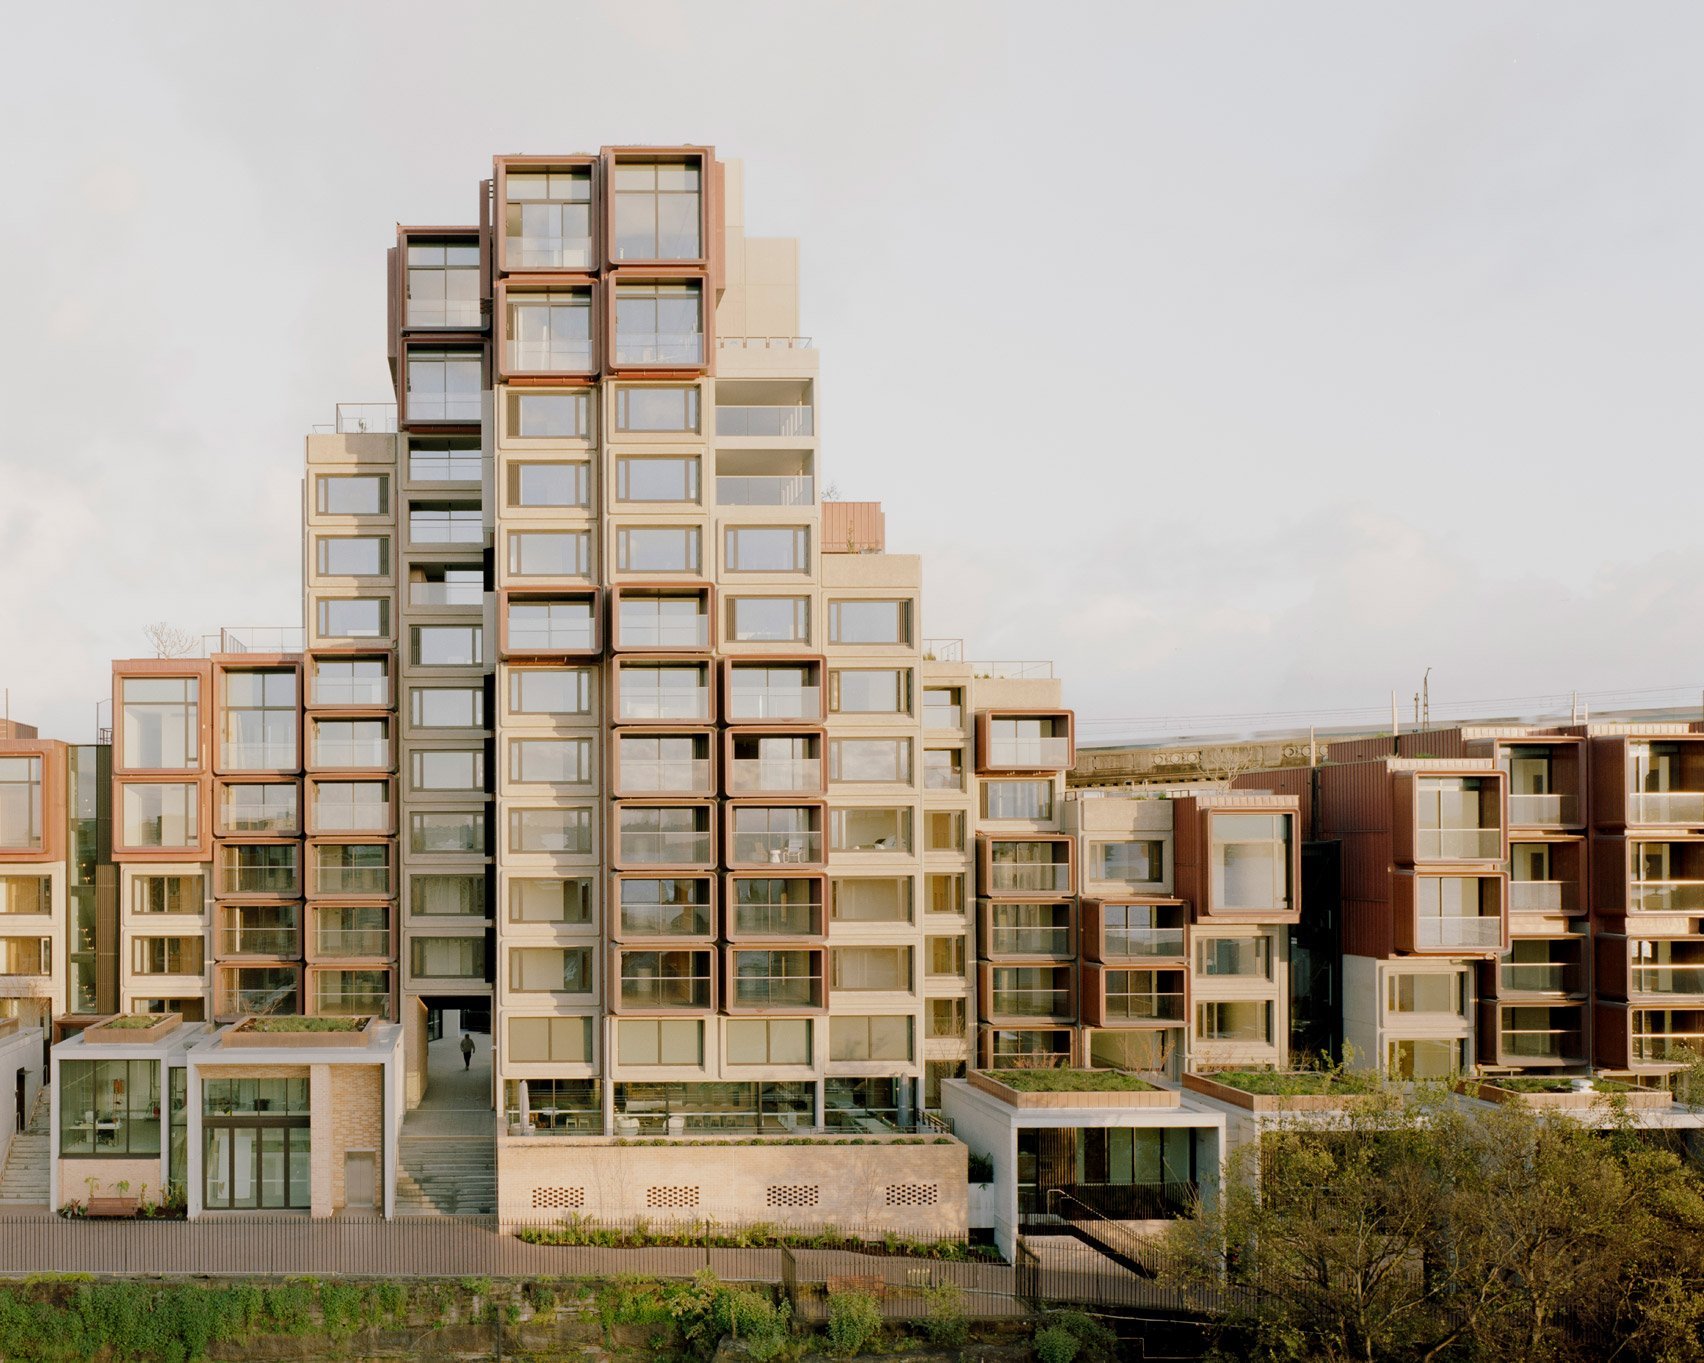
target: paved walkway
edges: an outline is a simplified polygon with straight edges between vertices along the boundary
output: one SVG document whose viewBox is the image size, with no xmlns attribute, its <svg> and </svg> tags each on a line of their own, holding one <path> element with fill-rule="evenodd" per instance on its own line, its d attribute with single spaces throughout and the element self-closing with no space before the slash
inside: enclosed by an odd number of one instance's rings
<svg viewBox="0 0 1704 1363">
<path fill-rule="evenodd" d="M 460 1050 L 462 1033 L 446 1030 L 444 1036 L 428 1044 L 426 1092 L 420 1104 L 404 1116 L 403 1137 L 495 1137 L 495 1116 L 492 1104 L 492 1042 L 489 1034 L 472 1033 L 475 1049 L 470 1067 L 465 1068 Z"/>
</svg>

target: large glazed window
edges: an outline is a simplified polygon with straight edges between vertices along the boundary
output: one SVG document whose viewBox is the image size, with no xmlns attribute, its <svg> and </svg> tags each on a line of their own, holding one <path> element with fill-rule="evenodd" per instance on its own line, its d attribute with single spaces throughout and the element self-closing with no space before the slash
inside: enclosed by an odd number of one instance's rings
<svg viewBox="0 0 1704 1363">
<path fill-rule="evenodd" d="M 676 386 L 621 387 L 616 390 L 616 430 L 624 432 L 667 432 L 696 433 L 699 429 L 700 395 L 696 385 Z"/>
<path fill-rule="evenodd" d="M 42 848 L 42 759 L 38 756 L 0 757 L 0 848 L 11 850 L 35 850 Z"/>
<path fill-rule="evenodd" d="M 1219 912 L 1240 910 L 1265 912 L 1286 911 L 1291 907 L 1291 816 L 1285 814 L 1219 813 L 1212 815 L 1211 878 L 1213 910 Z"/>
<path fill-rule="evenodd" d="M 60 1064 L 59 1149 L 60 1157 L 95 1157 L 158 1156 L 161 1149 L 161 1102 L 158 1060 L 65 1060 Z"/>
<path fill-rule="evenodd" d="M 293 669 L 261 672 L 232 672 L 225 675 L 225 708 L 223 717 L 222 760 L 225 770 L 282 769 L 294 768 L 296 748 L 296 675 Z"/>
<path fill-rule="evenodd" d="M 694 365 L 702 363 L 704 352 L 701 285 L 695 281 L 661 281 L 617 285 L 615 357 L 619 364 Z"/>
<path fill-rule="evenodd" d="M 411 327 L 478 327 L 480 322 L 480 269 L 478 244 L 447 241 L 410 241 L 407 250 L 407 325 Z"/>
<path fill-rule="evenodd" d="M 590 409 L 589 395 L 582 392 L 526 392 L 511 390 L 508 395 L 507 435 L 511 439 L 585 439 L 589 433 Z"/>
<path fill-rule="evenodd" d="M 809 636 L 809 597 L 729 597 L 727 601 L 727 621 L 729 638 L 735 642 L 806 642 Z"/>
<path fill-rule="evenodd" d="M 188 848 L 198 843 L 198 786 L 192 783 L 126 784 L 122 790 L 122 845 L 129 847 Z"/>
<path fill-rule="evenodd" d="M 585 268 L 592 264 L 591 179 L 589 168 L 510 172 L 506 175 L 505 232 L 505 262 L 509 269 Z"/>
<path fill-rule="evenodd" d="M 544 292 L 511 294 L 507 306 L 506 329 L 508 371 L 525 373 L 584 372 L 592 367 L 592 298 L 589 289 L 560 289 Z"/>
<path fill-rule="evenodd" d="M 479 355 L 474 352 L 410 350 L 407 364 L 407 416 L 412 421 L 478 421 L 480 417 L 482 381 L 482 367 Z"/>
<path fill-rule="evenodd" d="M 292 896 L 298 892 L 299 879 L 298 844 L 279 844 L 227 845 L 221 849 L 219 893 L 230 895 Z"/>
<path fill-rule="evenodd" d="M 320 515 L 384 515 L 388 505 L 388 476 L 381 474 L 367 475 L 320 475 L 316 480 L 316 508 Z"/>
<path fill-rule="evenodd" d="M 199 766 L 199 679 L 192 677 L 131 678 L 122 680 L 122 719 L 123 767 L 132 770 L 190 769 Z"/>
<path fill-rule="evenodd" d="M 910 602 L 901 600 L 838 600 L 829 602 L 829 641 L 838 644 L 873 644 L 904 645 L 910 643 Z"/>
<path fill-rule="evenodd" d="M 655 260 L 698 259 L 701 255 L 700 210 L 701 172 L 696 161 L 618 162 L 614 174 L 616 236 L 614 258 L 618 260 Z"/>
</svg>

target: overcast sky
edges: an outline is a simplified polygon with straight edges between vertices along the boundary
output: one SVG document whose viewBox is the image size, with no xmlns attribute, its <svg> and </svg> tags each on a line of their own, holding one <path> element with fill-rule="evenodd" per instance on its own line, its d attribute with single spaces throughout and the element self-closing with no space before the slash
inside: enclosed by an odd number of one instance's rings
<svg viewBox="0 0 1704 1363">
<path fill-rule="evenodd" d="M 1437 701 L 1704 685 L 1704 549 L 1697 534 L 1704 304 L 1704 16 L 1695 4 L 1455 3 L 677 3 L 65 3 L 10 14 L 0 55 L 0 395 L 0 675 L 15 717 L 85 740 L 113 657 L 146 654 L 143 626 L 299 623 L 299 483 L 303 433 L 342 400 L 385 399 L 383 255 L 396 223 L 469 223 L 493 153 L 584 151 L 619 142 L 706 142 L 747 163 L 748 231 L 802 238 L 803 326 L 823 352 L 824 471 L 845 497 L 885 502 L 890 549 L 925 555 L 926 634 L 964 637 L 975 657 L 1055 659 L 1089 742 L 1202 716 L 1405 705 L 1428 665 Z"/>
</svg>

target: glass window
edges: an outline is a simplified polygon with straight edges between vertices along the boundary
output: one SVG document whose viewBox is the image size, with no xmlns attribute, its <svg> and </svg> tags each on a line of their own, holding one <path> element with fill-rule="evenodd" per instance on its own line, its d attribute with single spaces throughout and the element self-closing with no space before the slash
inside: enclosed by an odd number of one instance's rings
<svg viewBox="0 0 1704 1363">
<path fill-rule="evenodd" d="M 39 756 L 0 756 L 0 848 L 35 850 L 43 847 L 42 760 Z"/>
<path fill-rule="evenodd" d="M 733 1065 L 807 1065 L 812 1063 L 811 1021 L 807 1019 L 729 1019 L 726 1025 L 726 1063 Z"/>
<path fill-rule="evenodd" d="M 1217 938 L 1197 939 L 1198 972 L 1204 976 L 1224 976 L 1271 979 L 1271 940 L 1263 936 L 1254 938 Z"/>
<path fill-rule="evenodd" d="M 908 991 L 912 988 L 911 948 L 902 946 L 837 946 L 830 949 L 832 981 L 831 989 L 850 992 L 877 991 Z"/>
<path fill-rule="evenodd" d="M 965 902 L 965 891 L 964 876 L 955 874 L 932 874 L 925 875 L 925 903 L 927 913 L 960 914 L 964 912 Z"/>
<path fill-rule="evenodd" d="M 588 288 L 516 292 L 508 294 L 506 324 L 507 370 L 520 373 L 583 372 L 592 367 L 592 295 Z"/>
<path fill-rule="evenodd" d="M 809 637 L 808 620 L 809 599 L 804 597 L 729 597 L 727 603 L 729 638 L 736 642 L 807 642 Z"/>
<path fill-rule="evenodd" d="M 255 845 L 227 844 L 221 848 L 219 893 L 226 895 L 260 895 L 289 897 L 299 893 L 299 844 L 259 844 Z"/>
<path fill-rule="evenodd" d="M 475 625 L 444 625 L 440 626 L 412 626 L 410 630 L 411 642 L 411 660 L 415 666 L 460 666 L 477 665 L 482 662 L 482 627 Z"/>
<path fill-rule="evenodd" d="M 805 572 L 809 569 L 808 530 L 802 526 L 781 526 L 773 527 L 733 526 L 724 528 L 723 570 L 727 572 Z"/>
<path fill-rule="evenodd" d="M 842 1015 L 830 1018 L 830 1059 L 836 1061 L 890 1061 L 908 1063 L 913 1059 L 912 1036 L 913 1019 L 908 1015 Z"/>
<path fill-rule="evenodd" d="M 314 765 L 335 768 L 390 767 L 390 745 L 388 719 L 341 719 L 316 719 L 312 721 L 311 745 Z"/>
<path fill-rule="evenodd" d="M 696 1019 L 621 1018 L 617 1022 L 617 1047 L 620 1063 L 627 1065 L 676 1065 L 701 1066 L 703 1062 L 703 1023 Z"/>
<path fill-rule="evenodd" d="M 912 811 L 908 808 L 879 807 L 834 809 L 830 811 L 831 837 L 831 850 L 845 852 L 888 852 L 908 855 L 912 848 Z"/>
<path fill-rule="evenodd" d="M 642 502 L 684 502 L 695 503 L 699 500 L 700 462 L 696 456 L 631 455 L 618 457 L 616 467 L 616 496 L 619 501 Z"/>
<path fill-rule="evenodd" d="M 583 995 L 593 991 L 591 947 L 510 948 L 508 952 L 510 991 L 519 993 L 544 992 Z"/>
<path fill-rule="evenodd" d="M 483 979 L 485 975 L 486 943 L 484 937 L 414 937 L 410 942 L 410 971 L 414 977 L 473 979 Z"/>
<path fill-rule="evenodd" d="M 414 482 L 451 482 L 480 483 L 483 476 L 483 457 L 478 441 L 455 438 L 410 439 L 408 455 L 409 479 Z"/>
<path fill-rule="evenodd" d="M 1440 973 L 1394 972 L 1387 977 L 1387 1007 L 1390 1012 L 1440 1014 L 1459 1017 L 1464 1015 L 1466 998 L 1465 977 L 1460 972 Z"/>
<path fill-rule="evenodd" d="M 384 515 L 388 506 L 388 476 L 383 474 L 360 475 L 319 475 L 316 481 L 317 513 L 323 515 Z"/>
<path fill-rule="evenodd" d="M 132 969 L 135 974 L 144 975 L 168 974 L 173 975 L 189 974 L 200 975 L 203 969 L 203 941 L 201 937 L 176 936 L 172 937 L 132 937 Z"/>
<path fill-rule="evenodd" d="M 700 394 L 697 385 L 679 386 L 625 386 L 616 389 L 616 430 L 626 432 L 676 432 L 695 433 L 699 430 Z"/>
<path fill-rule="evenodd" d="M 296 764 L 297 724 L 297 676 L 293 670 L 227 672 L 224 679 L 225 705 L 222 717 L 222 760 L 225 770 L 295 769 Z"/>
<path fill-rule="evenodd" d="M 592 881 L 588 878 L 527 878 L 512 878 L 509 883 L 509 918 L 515 922 L 542 922 L 587 925 L 592 922 Z"/>
<path fill-rule="evenodd" d="M 388 894 L 390 889 L 389 870 L 390 857 L 389 848 L 384 844 L 320 844 L 314 848 L 315 863 L 314 894 Z"/>
<path fill-rule="evenodd" d="M 474 791 L 484 788 L 484 754 L 482 749 L 417 750 L 411 754 L 411 773 L 413 788 L 418 791 L 433 790 Z"/>
<path fill-rule="evenodd" d="M 695 526 L 651 526 L 647 527 L 621 527 L 616 530 L 617 568 L 622 571 L 641 572 L 699 572 L 701 565 L 701 530 Z"/>
<path fill-rule="evenodd" d="M 377 576 L 388 572 L 388 537 L 378 536 L 317 537 L 317 551 L 318 573 L 328 576 Z"/>
<path fill-rule="evenodd" d="M 838 644 L 875 644 L 908 645 L 910 641 L 910 602 L 903 600 L 840 600 L 829 602 L 829 641 Z"/>
<path fill-rule="evenodd" d="M 198 844 L 198 786 L 191 783 L 151 783 L 147 784 L 127 784 L 122 787 L 122 829 L 124 846 L 133 848 L 150 847 L 190 848 Z"/>
<path fill-rule="evenodd" d="M 509 709 L 512 714 L 590 715 L 591 711 L 591 671 L 586 668 L 527 668 L 509 670 Z"/>
<path fill-rule="evenodd" d="M 1212 815 L 1211 885 L 1214 910 L 1284 911 L 1290 907 L 1290 816 L 1286 814 L 1216 813 Z"/>
<path fill-rule="evenodd" d="M 700 224 L 700 167 L 695 160 L 618 163 L 614 172 L 615 260 L 689 260 L 701 257 Z"/>
<path fill-rule="evenodd" d="M 65 1060 L 60 1063 L 59 1152 L 60 1157 L 120 1158 L 161 1154 L 161 1096 L 158 1060 Z"/>
<path fill-rule="evenodd" d="M 388 598 L 319 598 L 317 615 L 318 633 L 321 638 L 381 638 L 388 635 Z"/>
<path fill-rule="evenodd" d="M 410 878 L 410 909 L 415 916 L 487 916 L 486 881 L 483 875 L 452 874 L 436 875 L 413 874 Z"/>
<path fill-rule="evenodd" d="M 924 843 L 925 851 L 955 851 L 962 852 L 965 848 L 966 819 L 963 811 L 928 810 L 924 815 L 925 834 Z"/>
<path fill-rule="evenodd" d="M 288 836 L 299 832 L 298 787 L 293 783 L 252 783 L 225 785 L 220 788 L 220 826 L 227 832 Z"/>
<path fill-rule="evenodd" d="M 509 270 L 583 268 L 593 265 L 591 168 L 582 166 L 569 168 L 510 170 L 504 176 L 506 201 L 504 205 L 505 263 Z"/>
<path fill-rule="evenodd" d="M 407 325 L 411 327 L 446 327 L 477 328 L 480 324 L 480 249 L 477 242 L 446 240 L 410 239 L 406 250 Z"/>
<path fill-rule="evenodd" d="M 569 462 L 523 462 L 508 464 L 508 500 L 511 507 L 584 508 L 590 505 L 590 465 L 582 461 Z"/>
<path fill-rule="evenodd" d="M 946 1038 L 963 1037 L 966 1033 L 966 1000 L 962 998 L 932 998 L 927 1000 L 926 1025 L 926 1036 L 930 1038 Z"/>
<path fill-rule="evenodd" d="M 509 810 L 509 851 L 514 852 L 550 852 L 583 855 L 592 852 L 591 811 L 586 808 L 524 808 Z"/>
<path fill-rule="evenodd" d="M 1164 843 L 1160 840 L 1135 840 L 1115 842 L 1100 842 L 1090 845 L 1092 874 L 1094 879 L 1153 884 L 1164 880 Z"/>
<path fill-rule="evenodd" d="M 511 1017 L 508 1023 L 509 1061 L 527 1063 L 591 1063 L 593 1059 L 593 1019 L 585 1016 L 565 1017 Z"/>
<path fill-rule="evenodd" d="M 592 743 L 589 738 L 547 739 L 509 739 L 509 776 L 513 781 L 567 784 L 584 784 L 592 779 Z"/>
<path fill-rule="evenodd" d="M 590 533 L 585 531 L 511 531 L 507 536 L 509 573 L 516 576 L 583 576 L 589 571 L 590 553 Z"/>
<path fill-rule="evenodd" d="M 950 977 L 963 978 L 965 971 L 965 939 L 961 936 L 928 936 L 925 941 L 926 974 L 933 977 Z"/>
<path fill-rule="evenodd" d="M 139 914 L 201 914 L 205 908 L 204 878 L 200 875 L 163 875 L 159 876 L 136 876 L 132 883 L 132 909 Z"/>
<path fill-rule="evenodd" d="M 1198 1003 L 1196 1013 L 1196 1029 L 1198 1037 L 1204 1041 L 1223 1041 L 1268 1044 L 1272 1041 L 1272 1005 L 1270 1001 L 1241 1000 Z"/>
<path fill-rule="evenodd" d="M 701 304 L 702 285 L 695 279 L 616 284 L 615 339 L 615 359 L 618 364 L 651 365 L 696 365 L 703 362 L 704 344 Z"/>
<path fill-rule="evenodd" d="M 830 883 L 831 915 L 834 920 L 848 922 L 910 922 L 912 918 L 912 881 L 910 877 L 835 877 Z"/>
<path fill-rule="evenodd" d="M 478 352 L 410 349 L 407 353 L 407 418 L 411 421 L 479 421 L 481 414 L 481 396 L 483 388 L 482 361 Z"/>
<path fill-rule="evenodd" d="M 385 705 L 389 699 L 388 664 L 383 658 L 340 660 L 318 659 L 314 665 L 313 699 L 316 705 Z"/>
<path fill-rule="evenodd" d="M 1048 780 L 986 780 L 981 783 L 982 799 L 982 817 L 992 820 L 1013 820 L 1038 821 L 1052 819 L 1054 807 L 1054 784 Z"/>
<path fill-rule="evenodd" d="M 830 709 L 837 713 L 908 714 L 911 708 L 911 669 L 836 669 L 830 671 Z"/>
<path fill-rule="evenodd" d="M 909 783 L 912 778 L 912 747 L 910 738 L 871 738 L 867 739 L 835 739 L 830 741 L 830 780 L 837 783 Z"/>
<path fill-rule="evenodd" d="M 484 724 L 484 693 L 482 688 L 468 687 L 412 687 L 409 692 L 412 723 L 419 728 L 479 728 Z"/>
<path fill-rule="evenodd" d="M 199 680 L 194 677 L 127 677 L 121 683 L 123 766 L 131 770 L 183 769 L 199 767 Z"/>
<path fill-rule="evenodd" d="M 414 812 L 410 816 L 410 850 L 417 853 L 456 852 L 485 852 L 485 820 L 481 811 Z"/>
<path fill-rule="evenodd" d="M 507 609 L 507 625 L 508 647 L 513 650 L 583 650 L 595 647 L 597 630 L 592 599 L 587 596 L 564 600 L 510 600 Z"/>
<path fill-rule="evenodd" d="M 484 543 L 483 513 L 477 504 L 438 502 L 412 502 L 408 508 L 409 541 L 417 544 L 460 544 L 479 545 Z"/>
<path fill-rule="evenodd" d="M 957 748 L 925 749 L 924 772 L 925 788 L 931 790 L 960 791 L 963 787 L 963 750 Z"/>
<path fill-rule="evenodd" d="M 507 398 L 508 406 L 507 433 L 510 439 L 585 439 L 589 437 L 590 395 L 584 392 L 547 392 L 510 389 Z"/>
<path fill-rule="evenodd" d="M 1465 1066 L 1466 1041 L 1441 1038 L 1394 1040 L 1387 1043 L 1387 1071 L 1391 1078 L 1406 1080 L 1445 1079 L 1462 1072 Z"/>
</svg>

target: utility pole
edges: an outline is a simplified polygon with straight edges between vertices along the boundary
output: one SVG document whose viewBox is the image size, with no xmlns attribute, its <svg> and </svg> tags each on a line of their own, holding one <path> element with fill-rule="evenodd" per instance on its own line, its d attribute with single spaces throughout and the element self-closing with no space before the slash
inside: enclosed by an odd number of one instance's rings
<svg viewBox="0 0 1704 1363">
<path fill-rule="evenodd" d="M 1430 721 L 1429 690 L 1429 675 L 1432 668 L 1428 666 L 1423 677 L 1422 694 L 1422 713 L 1421 722 L 1423 726 L 1429 727 Z"/>
</svg>

